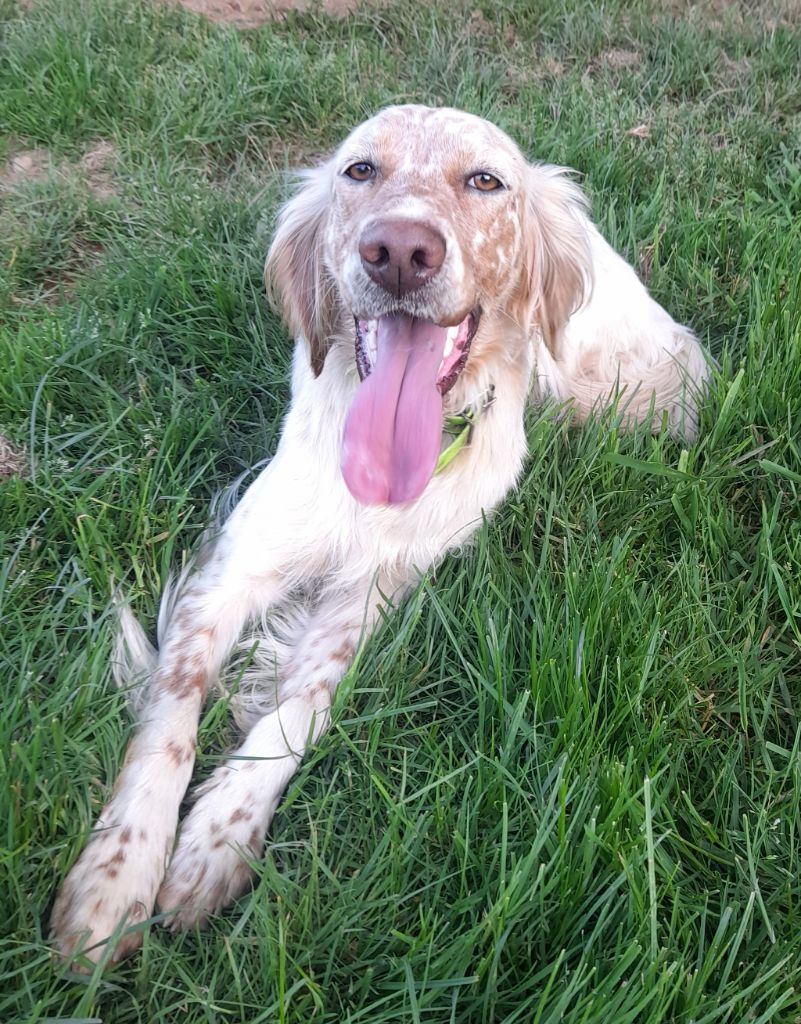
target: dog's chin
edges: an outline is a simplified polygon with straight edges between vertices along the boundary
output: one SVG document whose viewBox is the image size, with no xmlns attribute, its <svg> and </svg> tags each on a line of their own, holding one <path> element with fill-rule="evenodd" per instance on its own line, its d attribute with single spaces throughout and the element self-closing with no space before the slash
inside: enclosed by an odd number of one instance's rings
<svg viewBox="0 0 801 1024">
<path fill-rule="evenodd" d="M 403 310 L 392 310 L 375 317 L 360 317 L 354 313 L 355 329 L 355 356 L 360 379 L 363 380 L 371 374 L 377 362 L 379 349 L 379 336 L 383 320 L 407 320 L 411 323 L 417 322 L 418 329 L 427 323 L 430 327 L 432 336 L 446 330 L 443 352 L 436 374 L 436 386 L 443 396 L 451 389 L 467 362 L 472 342 L 477 332 L 481 316 L 481 309 L 477 306 L 462 317 L 445 317 L 436 323 L 425 318 L 409 314 Z"/>
</svg>

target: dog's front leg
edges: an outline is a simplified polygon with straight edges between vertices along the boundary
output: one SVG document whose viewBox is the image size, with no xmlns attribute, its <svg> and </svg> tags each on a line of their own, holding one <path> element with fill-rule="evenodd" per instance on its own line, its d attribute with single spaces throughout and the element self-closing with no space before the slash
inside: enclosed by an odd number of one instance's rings
<svg viewBox="0 0 801 1024">
<path fill-rule="evenodd" d="M 135 949 L 141 941 L 141 923 L 150 918 L 175 838 L 179 808 L 192 772 L 199 715 L 204 696 L 245 622 L 284 595 L 298 546 L 308 551 L 308 539 L 297 528 L 297 516 L 290 535 L 282 536 L 281 522 L 293 522 L 293 516 L 276 516 L 269 543 L 260 543 L 272 509 L 280 509 L 286 491 L 280 466 L 270 467 L 258 479 L 223 529 L 206 564 L 186 581 L 169 614 L 158 657 L 147 685 L 145 701 L 120 774 L 83 851 L 64 882 L 51 914 L 51 936 L 62 956 L 82 952 L 93 963 L 107 956 L 113 962 Z"/>
<path fill-rule="evenodd" d="M 234 900 L 250 883 L 253 876 L 251 861 L 262 852 L 266 832 L 282 794 L 307 749 L 328 727 L 333 694 L 352 662 L 359 645 L 371 634 L 390 598 L 399 599 L 417 576 L 411 572 L 402 576 L 381 574 L 343 585 L 336 582 L 321 597 L 307 626 L 295 640 L 290 669 L 276 695 L 276 708 L 256 721 L 242 746 L 227 763 L 219 767 L 199 789 L 197 801 L 183 823 L 177 848 L 157 900 L 161 909 L 168 912 L 167 922 L 175 930 L 203 924 L 208 916 Z"/>
</svg>

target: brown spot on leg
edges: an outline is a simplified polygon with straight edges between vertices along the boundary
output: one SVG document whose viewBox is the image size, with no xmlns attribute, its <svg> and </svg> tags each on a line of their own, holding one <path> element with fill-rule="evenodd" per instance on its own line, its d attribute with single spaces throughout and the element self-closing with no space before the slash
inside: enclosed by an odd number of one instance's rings
<svg viewBox="0 0 801 1024">
<path fill-rule="evenodd" d="M 180 699 L 187 699 L 198 695 L 202 697 L 205 692 L 207 680 L 207 673 L 202 666 L 202 661 L 191 665 L 181 664 L 168 676 L 165 682 L 165 689 Z"/>
<path fill-rule="evenodd" d="M 125 826 L 120 833 L 119 838 L 120 843 L 124 845 L 130 842 L 131 836 L 132 831 L 130 826 Z"/>
<path fill-rule="evenodd" d="M 349 662 L 353 657 L 355 652 L 355 648 L 353 644 L 347 641 L 344 641 L 337 650 L 333 652 L 331 656 L 332 660 L 342 663 Z"/>
<path fill-rule="evenodd" d="M 229 819 L 229 824 L 232 825 L 240 821 L 247 821 L 252 817 L 252 813 L 242 806 L 232 813 Z"/>
<path fill-rule="evenodd" d="M 109 873 L 109 875 L 113 869 L 116 877 L 116 869 L 114 865 L 123 864 L 126 858 L 125 852 L 121 849 L 118 849 L 114 856 L 99 866 L 106 868 Z"/>
<path fill-rule="evenodd" d="M 178 766 L 183 762 L 183 750 L 181 746 L 173 740 L 170 740 L 167 744 L 166 749 L 166 753 L 173 763 Z"/>
<path fill-rule="evenodd" d="M 166 753 L 176 767 L 189 762 L 193 759 L 195 746 L 194 740 L 185 746 L 171 739 L 167 744 L 166 749 Z"/>
</svg>

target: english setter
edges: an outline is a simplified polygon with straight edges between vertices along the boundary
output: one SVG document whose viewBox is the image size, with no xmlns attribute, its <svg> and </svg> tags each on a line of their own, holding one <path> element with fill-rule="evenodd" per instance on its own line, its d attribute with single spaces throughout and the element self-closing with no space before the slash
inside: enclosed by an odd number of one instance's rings
<svg viewBox="0 0 801 1024">
<path fill-rule="evenodd" d="M 328 726 L 333 692 L 383 613 L 450 550 L 459 548 L 514 486 L 526 458 L 524 411 L 533 392 L 568 402 L 579 417 L 616 396 L 625 415 L 691 438 L 697 430 L 696 402 L 708 365 L 694 334 L 671 318 L 592 225 L 582 193 L 563 168 L 527 162 L 513 142 L 494 125 L 458 110 L 403 106 L 386 109 L 354 130 L 327 162 L 302 174 L 299 189 L 282 210 L 266 265 L 266 283 L 297 340 L 292 367 L 292 398 L 277 451 L 207 547 L 200 562 L 161 603 L 157 652 L 127 610 L 122 611 L 122 643 L 128 681 L 141 674 L 147 681 L 135 730 L 113 791 L 53 907 L 51 932 L 61 954 L 116 959 L 137 947 L 144 922 L 158 905 L 172 929 L 194 927 L 231 902 L 247 887 L 276 807 L 304 752 Z M 248 670 L 250 730 L 238 752 L 203 785 L 176 838 L 179 808 L 192 774 L 199 714 L 206 693 L 248 624 L 265 631 Z"/>
</svg>

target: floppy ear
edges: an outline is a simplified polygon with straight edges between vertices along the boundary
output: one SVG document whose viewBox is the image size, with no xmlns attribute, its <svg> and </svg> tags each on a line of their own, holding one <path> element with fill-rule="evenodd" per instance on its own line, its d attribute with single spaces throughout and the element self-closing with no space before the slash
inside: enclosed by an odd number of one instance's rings
<svg viewBox="0 0 801 1024">
<path fill-rule="evenodd" d="M 332 282 L 324 266 L 322 248 L 324 226 L 330 205 L 332 183 L 330 164 L 300 172 L 301 186 L 293 198 L 288 201 L 279 214 L 275 235 L 266 259 L 265 270 L 265 284 L 270 301 L 280 310 L 293 336 L 303 338 L 308 346 L 311 365 L 316 377 L 321 373 L 331 337 L 336 325 L 336 306 Z"/>
<path fill-rule="evenodd" d="M 548 347 L 555 354 L 559 336 L 569 317 L 583 302 L 592 286 L 591 261 L 588 236 L 587 201 L 579 187 L 567 178 L 567 169 L 546 165 L 529 165 L 527 173 L 526 195 L 522 215 L 523 241 L 523 275 L 516 297 L 516 319 L 528 329 L 537 323 Z"/>
</svg>

